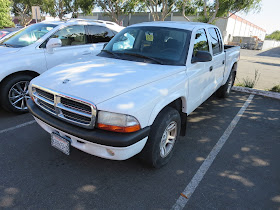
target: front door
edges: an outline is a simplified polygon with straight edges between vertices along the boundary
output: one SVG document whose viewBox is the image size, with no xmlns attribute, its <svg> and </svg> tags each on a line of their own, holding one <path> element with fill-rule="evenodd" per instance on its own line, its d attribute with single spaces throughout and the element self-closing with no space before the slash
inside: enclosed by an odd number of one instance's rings
<svg viewBox="0 0 280 210">
<path fill-rule="evenodd" d="M 86 38 L 85 27 L 82 25 L 71 25 L 73 26 L 68 26 L 61 29 L 51 36 L 50 38 L 59 38 L 62 42 L 62 46 L 53 49 L 53 53 L 50 53 L 46 51 L 45 55 L 46 55 L 47 68 L 49 69 L 60 64 L 74 61 L 84 56 L 89 55 L 91 54 L 91 50 L 94 46 L 89 45 L 91 44 L 86 44 Z"/>
<path fill-rule="evenodd" d="M 188 66 L 187 71 L 188 76 L 189 80 L 189 89 L 188 87 L 189 92 L 188 97 L 189 105 L 187 108 L 189 113 L 191 112 L 208 98 L 211 94 L 213 87 L 213 80 L 214 76 L 212 72 L 211 70 L 210 72 L 211 62 L 195 62 L 197 63 L 192 63 Z M 208 41 L 206 33 L 204 29 L 199 29 L 196 33 L 195 38 L 192 55 L 193 58 L 195 56 L 197 51 L 205 51 L 210 52 L 209 47 Z"/>
</svg>

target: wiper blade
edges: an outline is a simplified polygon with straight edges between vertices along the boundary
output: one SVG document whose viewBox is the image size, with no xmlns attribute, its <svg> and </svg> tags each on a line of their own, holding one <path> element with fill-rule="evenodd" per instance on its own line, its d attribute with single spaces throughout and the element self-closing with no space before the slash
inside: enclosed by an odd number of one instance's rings
<svg viewBox="0 0 280 210">
<path fill-rule="evenodd" d="M 0 44 L 5 46 L 8 47 L 15 47 L 13 45 L 4 43 L 5 44 Z"/>
<path fill-rule="evenodd" d="M 159 64 L 163 64 L 164 63 L 159 60 L 152 57 L 146 56 L 141 54 L 133 53 L 123 53 L 121 54 L 129 55 L 141 58 L 144 58 L 154 61 Z"/>
<path fill-rule="evenodd" d="M 105 52 L 114 56 L 118 58 L 120 58 L 120 56 L 115 53 L 108 50 L 103 49 L 100 51 Z"/>
</svg>

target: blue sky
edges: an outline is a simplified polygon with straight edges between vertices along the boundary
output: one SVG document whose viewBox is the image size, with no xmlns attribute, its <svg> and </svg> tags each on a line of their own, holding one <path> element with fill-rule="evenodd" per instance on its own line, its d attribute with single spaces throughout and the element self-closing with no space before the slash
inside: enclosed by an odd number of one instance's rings
<svg viewBox="0 0 280 210">
<path fill-rule="evenodd" d="M 276 30 L 280 30 L 280 0 L 262 0 L 261 6 L 262 4 L 261 11 L 258 13 L 251 13 L 253 12 L 246 14 L 242 13 L 236 14 L 258 26 L 264 28 L 267 32 L 269 34 Z"/>
</svg>

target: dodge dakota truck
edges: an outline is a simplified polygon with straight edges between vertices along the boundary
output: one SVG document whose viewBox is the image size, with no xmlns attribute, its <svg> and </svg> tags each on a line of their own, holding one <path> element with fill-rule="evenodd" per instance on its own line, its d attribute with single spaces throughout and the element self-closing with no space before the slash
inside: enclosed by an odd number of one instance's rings
<svg viewBox="0 0 280 210">
<path fill-rule="evenodd" d="M 166 164 L 172 156 L 178 137 L 185 136 L 187 116 L 214 93 L 219 97 L 223 98 L 228 97 L 235 79 L 240 52 L 239 47 L 224 46 L 220 31 L 216 26 L 202 23 L 180 22 L 169 22 L 164 21 L 137 24 L 127 27 L 115 36 L 104 48 L 100 53 L 92 58 L 82 58 L 74 62 L 57 66 L 30 81 L 29 90 L 31 98 L 27 102 L 27 106 L 37 122 L 42 128 L 51 134 L 51 145 L 69 155 L 72 147 L 93 155 L 114 160 L 125 160 L 137 154 L 145 162 L 151 166 L 158 168 Z"/>
</svg>

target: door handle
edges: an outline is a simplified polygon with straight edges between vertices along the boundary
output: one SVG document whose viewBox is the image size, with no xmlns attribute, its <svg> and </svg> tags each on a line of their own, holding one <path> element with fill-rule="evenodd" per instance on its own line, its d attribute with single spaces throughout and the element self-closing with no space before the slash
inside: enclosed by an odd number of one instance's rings
<svg viewBox="0 0 280 210">
<path fill-rule="evenodd" d="M 225 64 L 225 60 L 223 60 L 222 62 L 223 66 Z"/>
<path fill-rule="evenodd" d="M 209 71 L 212 71 L 213 70 L 213 66 L 210 66 Z"/>
</svg>

